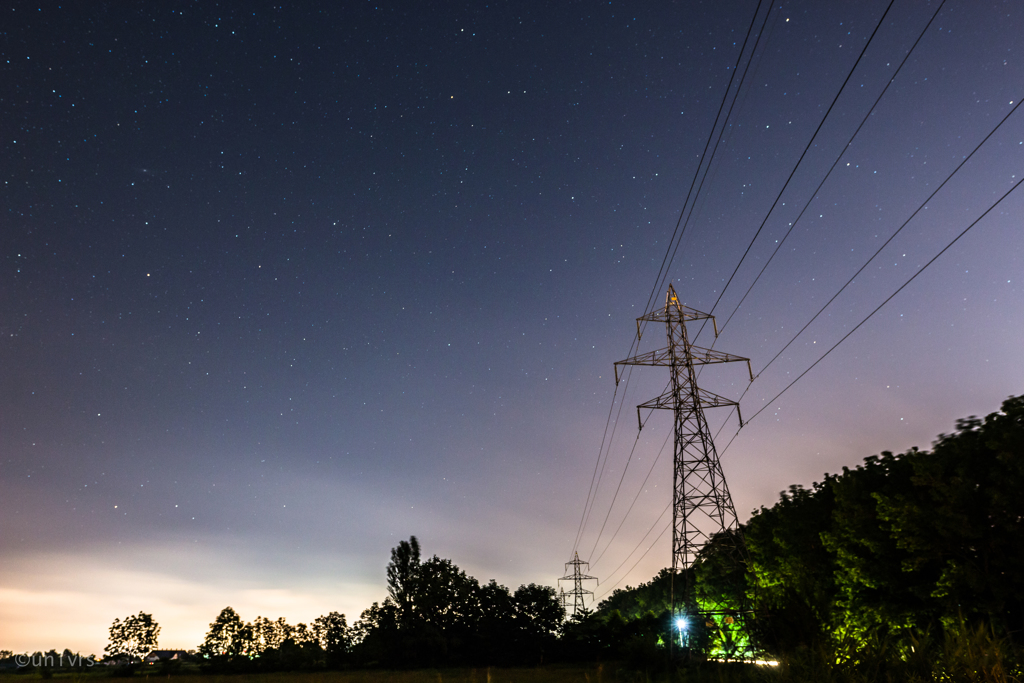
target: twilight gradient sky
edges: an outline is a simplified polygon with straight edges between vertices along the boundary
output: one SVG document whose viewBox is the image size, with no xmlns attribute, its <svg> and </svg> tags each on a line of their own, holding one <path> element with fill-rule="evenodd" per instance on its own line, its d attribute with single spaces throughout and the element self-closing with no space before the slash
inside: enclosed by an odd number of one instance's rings
<svg viewBox="0 0 1024 683">
<path fill-rule="evenodd" d="M 623 476 L 637 431 L 634 405 L 662 391 L 667 374 L 647 368 L 614 396 L 612 362 L 626 358 L 757 4 L 753 2 L 381 3 L 8 3 L 0 22 L 0 360 L 0 647 L 17 651 L 56 647 L 101 653 L 112 619 L 145 610 L 163 625 L 161 646 L 194 648 L 221 607 L 298 623 L 335 609 L 354 619 L 384 592 L 388 550 L 409 534 L 483 581 L 554 584 L 570 557 L 609 414 L 613 423 L 598 496 L 578 549 L 606 591 L 647 580 L 670 561 L 664 511 L 670 492 L 669 415 L 652 417 Z M 727 326 L 715 348 L 751 358 L 757 373 L 1024 97 L 1024 11 L 1018 3 L 948 0 L 819 193 L 813 193 L 940 4 L 896 0 L 774 211 L 764 219 L 889 3 L 794 0 L 773 4 L 723 139 L 668 274 L 686 304 L 727 319 L 792 223 L 794 230 Z M 793 483 L 808 484 L 883 449 L 926 447 L 958 417 L 994 411 L 1006 396 L 1024 392 L 1024 234 L 1019 224 L 1024 195 L 1012 193 L 859 330 L 738 434 L 722 458 L 741 520 Z M 751 386 L 741 405 L 749 418 L 1014 185 L 1024 173 L 1023 111 L 1006 122 L 843 294 Z M 737 398 L 747 386 L 744 367 L 714 367 L 701 376 L 708 389 Z M 728 289 L 722 289 L 763 221 L 765 225 Z M 719 450 L 737 430 L 732 416 L 721 433 Z M 616 537 L 610 536 L 636 494 L 637 502 Z M 662 345 L 657 332 L 640 349 Z"/>
</svg>

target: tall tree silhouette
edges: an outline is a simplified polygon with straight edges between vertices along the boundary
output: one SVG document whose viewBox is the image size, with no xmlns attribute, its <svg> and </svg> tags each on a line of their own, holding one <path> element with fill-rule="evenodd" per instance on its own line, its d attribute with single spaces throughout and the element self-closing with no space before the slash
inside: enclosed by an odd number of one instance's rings
<svg viewBox="0 0 1024 683">
<path fill-rule="evenodd" d="M 420 566 L 420 547 L 416 536 L 411 536 L 409 541 L 400 541 L 397 547 L 391 549 L 391 561 L 387 566 L 387 581 L 389 595 L 399 609 L 399 620 L 406 625 L 410 624 L 412 620 L 412 603 L 417 590 Z"/>
</svg>

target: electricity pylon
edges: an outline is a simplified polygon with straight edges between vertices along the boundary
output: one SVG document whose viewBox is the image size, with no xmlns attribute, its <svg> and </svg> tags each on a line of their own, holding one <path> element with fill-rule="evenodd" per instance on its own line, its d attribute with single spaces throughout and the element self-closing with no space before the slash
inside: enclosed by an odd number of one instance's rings
<svg viewBox="0 0 1024 683">
<path fill-rule="evenodd" d="M 663 322 L 666 327 L 668 345 L 663 349 L 636 355 L 615 364 L 616 384 L 620 379 L 619 365 L 667 366 L 671 371 L 666 393 L 637 406 L 638 418 L 642 429 L 641 410 L 665 409 L 674 411 L 673 526 L 672 553 L 672 610 L 676 614 L 675 605 L 681 603 L 684 614 L 707 614 L 718 611 L 697 608 L 690 569 L 702 547 L 714 537 L 738 527 L 738 519 L 704 412 L 706 408 L 733 406 L 739 412 L 738 403 L 698 387 L 695 368 L 702 365 L 732 362 L 746 362 L 753 382 L 749 359 L 690 344 L 686 323 L 711 319 L 716 337 L 719 331 L 712 315 L 681 305 L 673 287 L 669 285 L 664 306 L 637 319 L 638 339 L 644 322 Z M 676 600 L 674 576 L 683 573 L 684 583 L 680 602 Z M 686 622 L 680 620 L 678 628 L 683 632 Z M 726 623 L 735 623 L 731 615 Z"/>
<path fill-rule="evenodd" d="M 574 553 L 574 558 L 571 562 L 565 563 L 566 576 L 559 579 L 559 587 L 561 581 L 573 581 L 573 588 L 570 592 L 561 591 L 563 607 L 568 611 L 566 604 L 572 601 L 572 610 L 573 616 L 585 609 L 584 599 L 586 595 L 594 596 L 593 592 L 583 588 L 583 580 L 597 580 L 596 577 L 589 576 L 582 573 L 581 568 L 585 564 L 589 571 L 589 563 L 579 560 L 578 553 Z M 569 567 L 572 566 L 571 573 Z"/>
</svg>

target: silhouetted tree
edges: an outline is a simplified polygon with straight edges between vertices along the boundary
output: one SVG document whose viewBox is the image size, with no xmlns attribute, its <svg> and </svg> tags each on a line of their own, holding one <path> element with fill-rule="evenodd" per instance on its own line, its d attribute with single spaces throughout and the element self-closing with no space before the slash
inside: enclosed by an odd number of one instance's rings
<svg viewBox="0 0 1024 683">
<path fill-rule="evenodd" d="M 247 625 L 251 636 L 249 652 L 253 655 L 258 656 L 262 655 L 265 651 L 278 649 L 286 636 L 282 635 L 277 623 L 259 615 L 252 623 Z"/>
<path fill-rule="evenodd" d="M 382 604 L 374 603 L 360 614 L 360 619 L 352 626 L 353 656 L 360 665 L 367 666 L 378 666 L 382 665 L 397 666 L 402 664 L 404 660 L 399 627 L 398 608 L 391 599 L 387 598 Z"/>
<path fill-rule="evenodd" d="M 610 596 L 600 602 L 595 611 L 600 615 L 607 614 L 617 609 L 626 620 L 639 618 L 650 612 L 658 613 L 667 612 L 670 606 L 671 587 L 672 583 L 670 569 L 662 569 L 651 581 L 641 584 L 635 588 L 629 587 L 613 590 Z M 677 575 L 676 580 L 681 580 Z"/>
<path fill-rule="evenodd" d="M 123 621 L 115 619 L 109 630 L 109 642 L 104 651 L 110 656 L 116 658 L 124 656 L 128 658 L 129 663 L 137 659 L 139 660 L 157 647 L 160 626 L 152 619 L 152 615 L 140 611 L 137 615 L 128 616 Z"/>
<path fill-rule="evenodd" d="M 352 634 L 346 622 L 345 615 L 337 612 L 331 612 L 327 615 L 319 617 L 314 621 L 312 631 L 318 643 L 325 653 L 327 666 L 334 668 L 339 667 L 347 661 L 352 642 Z"/>
<path fill-rule="evenodd" d="M 203 643 L 198 648 L 199 653 L 206 658 L 226 657 L 230 658 L 247 652 L 252 636 L 249 629 L 236 612 L 230 607 L 225 607 L 211 625 Z"/>
<path fill-rule="evenodd" d="M 413 598 L 417 591 L 417 582 L 420 565 L 420 547 L 416 537 L 412 535 L 408 541 L 400 541 L 397 547 L 391 549 L 391 560 L 386 569 L 388 590 L 390 598 L 398 608 L 400 621 L 406 626 L 411 625 L 413 619 L 412 606 Z"/>
<path fill-rule="evenodd" d="M 421 562 L 419 542 L 414 536 L 392 550 L 387 570 L 389 598 L 365 611 L 351 629 L 352 659 L 363 664 L 401 667 L 506 664 L 540 662 L 555 641 L 554 633 L 563 615 L 553 589 L 534 585 L 521 587 L 513 597 L 507 588 L 492 581 L 483 586 L 449 560 L 435 556 Z"/>
<path fill-rule="evenodd" d="M 519 586 L 513 596 L 514 622 L 517 628 L 518 653 L 517 664 L 540 664 L 544 662 L 547 655 L 555 649 L 558 631 L 565 617 L 565 611 L 553 587 L 532 584 Z"/>
</svg>

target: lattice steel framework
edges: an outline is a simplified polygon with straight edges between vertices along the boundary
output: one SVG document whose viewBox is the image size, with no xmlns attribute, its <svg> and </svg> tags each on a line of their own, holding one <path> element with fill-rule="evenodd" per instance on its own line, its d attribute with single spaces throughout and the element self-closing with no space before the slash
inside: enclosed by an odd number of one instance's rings
<svg viewBox="0 0 1024 683">
<path fill-rule="evenodd" d="M 616 384 L 620 379 L 620 365 L 666 366 L 671 370 L 666 393 L 637 406 L 638 418 L 642 429 L 641 411 L 665 408 L 674 412 L 673 528 L 672 551 L 672 573 L 683 572 L 684 583 L 681 601 L 676 600 L 673 578 L 673 608 L 681 602 L 685 611 L 690 612 L 696 609 L 689 570 L 702 547 L 716 534 L 736 528 L 738 519 L 704 412 L 706 408 L 733 406 L 739 412 L 738 403 L 698 387 L 695 368 L 702 365 L 732 362 L 746 362 L 753 382 L 749 359 L 690 344 L 686 323 L 711 319 L 717 338 L 718 330 L 713 316 L 680 304 L 673 286 L 669 284 L 665 306 L 637 319 L 638 335 L 642 334 L 644 322 L 665 323 L 669 345 L 663 349 L 636 355 L 614 364 Z"/>
<path fill-rule="evenodd" d="M 579 560 L 578 553 L 574 553 L 574 559 L 565 564 L 566 576 L 558 579 L 560 587 L 562 581 L 573 581 L 573 588 L 570 592 L 561 591 L 561 596 L 563 607 L 568 612 L 568 603 L 572 602 L 572 615 L 577 614 L 585 609 L 585 595 L 593 597 L 594 593 L 583 588 L 583 581 L 590 580 L 597 580 L 595 577 L 583 574 L 581 567 L 586 566 L 589 571 L 589 563 Z"/>
</svg>

